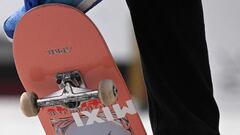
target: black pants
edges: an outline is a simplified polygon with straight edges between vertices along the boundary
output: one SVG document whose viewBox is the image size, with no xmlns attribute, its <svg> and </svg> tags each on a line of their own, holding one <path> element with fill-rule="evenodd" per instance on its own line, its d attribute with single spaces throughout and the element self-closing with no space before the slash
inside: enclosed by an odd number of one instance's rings
<svg viewBox="0 0 240 135">
<path fill-rule="evenodd" d="M 201 0 L 147 0 L 143 1 L 139 0 L 127 0 L 127 1 L 131 14 L 136 36 L 138 43 L 142 61 L 144 75 L 148 91 L 149 110 L 151 123 L 154 135 L 219 135 L 219 111 L 213 96 L 213 90 L 208 58 L 208 54 L 205 37 L 205 32 Z"/>
</svg>

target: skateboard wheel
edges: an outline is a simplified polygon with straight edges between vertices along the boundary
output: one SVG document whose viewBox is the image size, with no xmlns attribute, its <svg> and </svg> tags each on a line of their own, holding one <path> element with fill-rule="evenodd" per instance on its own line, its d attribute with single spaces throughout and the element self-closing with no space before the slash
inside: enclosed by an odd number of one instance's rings
<svg viewBox="0 0 240 135">
<path fill-rule="evenodd" d="M 40 109 L 37 105 L 37 98 L 38 98 L 36 94 L 32 92 L 25 92 L 21 95 L 20 100 L 20 106 L 23 113 L 25 115 L 28 117 L 32 117 L 38 115 L 39 109 Z"/>
<path fill-rule="evenodd" d="M 101 81 L 100 82 L 98 87 L 99 93 L 99 95 L 98 95 L 102 103 L 106 106 L 108 106 L 115 103 L 117 99 L 117 90 L 115 85 L 113 81 L 111 80 L 103 80 Z"/>
</svg>

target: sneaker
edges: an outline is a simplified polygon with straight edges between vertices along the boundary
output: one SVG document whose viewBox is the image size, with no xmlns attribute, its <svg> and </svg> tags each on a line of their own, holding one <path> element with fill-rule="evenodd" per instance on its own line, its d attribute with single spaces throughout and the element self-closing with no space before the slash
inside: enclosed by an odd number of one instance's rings
<svg viewBox="0 0 240 135">
<path fill-rule="evenodd" d="M 24 6 L 18 10 L 13 14 L 9 17 L 8 17 L 4 23 L 4 26 L 3 26 L 5 33 L 6 37 L 11 41 L 12 41 L 14 34 L 15 29 L 17 25 L 17 24 L 20 20 L 25 14 L 26 12 L 34 7 L 44 4 L 51 3 L 59 3 L 69 5 L 79 9 L 83 12 L 85 13 L 91 9 L 93 7 L 98 4 L 98 3 L 103 0 L 24 0 Z"/>
</svg>

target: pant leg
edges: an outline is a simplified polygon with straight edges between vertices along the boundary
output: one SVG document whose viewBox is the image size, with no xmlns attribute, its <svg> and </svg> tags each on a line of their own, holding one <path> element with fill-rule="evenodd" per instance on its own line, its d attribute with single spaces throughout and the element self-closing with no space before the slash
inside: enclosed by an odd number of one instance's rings
<svg viewBox="0 0 240 135">
<path fill-rule="evenodd" d="M 205 32 L 202 5 L 201 0 L 189 0 L 181 1 L 177 0 L 165 1 L 153 0 L 149 1 L 133 0 L 127 0 L 127 1 L 131 14 L 135 32 L 138 43 L 142 61 L 145 80 L 147 87 L 149 105 L 150 119 L 154 135 L 219 135 L 219 111 L 213 96 L 213 89 L 209 64 L 207 47 L 205 37 Z"/>
</svg>

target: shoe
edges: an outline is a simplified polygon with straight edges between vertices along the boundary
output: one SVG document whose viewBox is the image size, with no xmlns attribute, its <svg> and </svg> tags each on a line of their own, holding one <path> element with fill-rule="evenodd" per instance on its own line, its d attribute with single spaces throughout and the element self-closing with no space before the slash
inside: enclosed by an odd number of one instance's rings
<svg viewBox="0 0 240 135">
<path fill-rule="evenodd" d="M 83 12 L 85 13 L 88 11 L 100 2 L 103 0 L 24 0 L 24 6 L 18 10 L 13 14 L 9 17 L 8 17 L 4 23 L 4 24 L 3 28 L 6 36 L 10 41 L 12 41 L 14 34 L 15 29 L 17 25 L 17 24 L 20 20 L 26 13 L 28 11 L 34 7 L 45 4 L 50 3 L 59 3 L 69 5 L 75 7 L 79 9 Z"/>
</svg>

